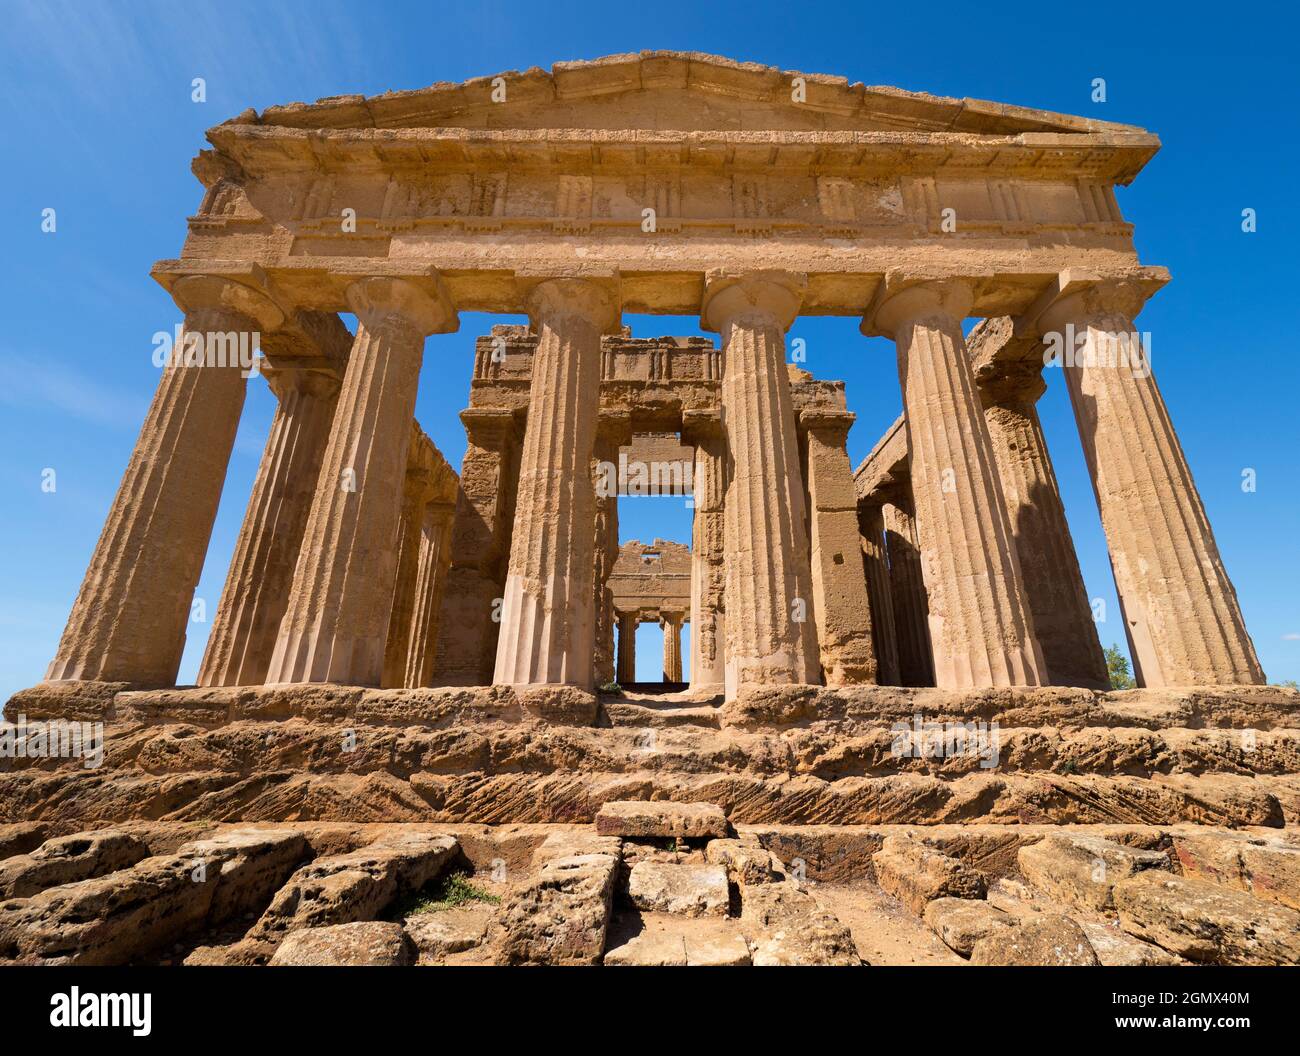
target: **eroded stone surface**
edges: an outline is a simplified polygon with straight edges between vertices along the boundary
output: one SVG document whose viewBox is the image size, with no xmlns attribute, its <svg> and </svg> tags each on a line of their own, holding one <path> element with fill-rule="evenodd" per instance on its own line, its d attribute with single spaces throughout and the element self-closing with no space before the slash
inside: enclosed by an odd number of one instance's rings
<svg viewBox="0 0 1300 1056">
<path fill-rule="evenodd" d="M 1020 848 L 1017 861 L 1026 878 L 1052 898 L 1073 906 L 1100 911 L 1113 907 L 1112 890 L 1115 884 L 1129 876 L 1146 869 L 1168 869 L 1169 859 L 1163 853 L 1130 849 L 1114 842 L 1091 836 L 1070 834 L 1061 836 L 1050 835 L 1038 843 Z"/>
<path fill-rule="evenodd" d="M 587 854 L 552 859 L 510 895 L 497 920 L 500 933 L 493 941 L 500 964 L 586 965 L 599 963 L 605 945 L 619 860 L 609 854 Z"/>
<path fill-rule="evenodd" d="M 1081 926 L 1068 917 L 1050 914 L 1037 914 L 1007 929 L 995 929 L 978 940 L 971 951 L 971 963 L 975 965 L 1041 966 L 1095 966 L 1101 964 Z"/>
<path fill-rule="evenodd" d="M 596 815 L 596 830 L 602 835 L 630 837 L 683 837 L 696 838 L 721 837 L 727 835 L 727 819 L 721 808 L 711 803 L 686 803 L 656 800 L 652 801 L 617 801 L 603 803 Z"/>
<path fill-rule="evenodd" d="M 45 888 L 102 875 L 133 865 L 149 855 L 149 849 L 142 841 L 126 833 L 102 830 L 49 840 L 30 853 L 0 860 L 0 899 L 29 896 Z"/>
<path fill-rule="evenodd" d="M 924 919 L 945 944 L 961 955 L 969 957 L 978 941 L 1000 930 L 1008 929 L 1016 923 L 1014 919 L 982 900 L 942 897 L 929 901 L 924 910 Z"/>
<path fill-rule="evenodd" d="M 986 878 L 977 870 L 973 870 L 960 861 L 940 853 L 909 837 L 892 835 L 885 840 L 880 851 L 873 856 L 877 880 L 882 889 L 896 897 L 918 915 L 923 913 L 928 902 L 941 897 L 983 899 L 986 889 Z"/>
<path fill-rule="evenodd" d="M 628 893 L 631 903 L 639 909 L 695 916 L 710 915 L 725 915 L 728 906 L 729 892 L 726 869 L 718 865 L 667 864 L 647 861 L 634 865 L 629 876 Z"/>
<path fill-rule="evenodd" d="M 404 966 L 414 964 L 417 949 L 400 924 L 377 921 L 360 921 L 331 926 L 306 928 L 292 932 L 279 946 L 269 962 L 270 966 Z"/>
</svg>

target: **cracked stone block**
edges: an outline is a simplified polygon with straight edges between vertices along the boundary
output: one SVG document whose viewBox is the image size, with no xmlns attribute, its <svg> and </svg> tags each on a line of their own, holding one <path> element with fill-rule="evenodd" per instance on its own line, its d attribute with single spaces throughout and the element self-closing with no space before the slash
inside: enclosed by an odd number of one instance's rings
<svg viewBox="0 0 1300 1056">
<path fill-rule="evenodd" d="M 1030 966 L 1096 966 L 1101 963 L 1081 926 L 1069 917 L 1052 914 L 1038 914 L 1007 929 L 996 929 L 975 943 L 971 953 L 970 963 L 975 965 Z"/>
<path fill-rule="evenodd" d="M 1174 954 L 1199 963 L 1252 965 L 1300 963 L 1300 912 L 1260 898 L 1206 881 L 1146 870 L 1115 885 L 1114 899 L 1121 927 L 1134 936 L 1156 944 Z"/>
<path fill-rule="evenodd" d="M 103 875 L 131 866 L 149 856 L 149 849 L 142 841 L 126 833 L 110 830 L 100 830 L 48 840 L 32 852 L 0 860 L 0 899 L 28 896 L 46 888 Z"/>
<path fill-rule="evenodd" d="M 323 927 L 302 929 L 289 934 L 279 946 L 269 962 L 271 966 L 408 966 L 415 963 L 417 949 L 400 924 L 379 921 L 363 921 Z"/>
<path fill-rule="evenodd" d="M 1031 883 L 1052 898 L 1076 908 L 1102 911 L 1113 907 L 1112 889 L 1116 883 L 1140 871 L 1151 869 L 1168 869 L 1169 861 L 1164 853 L 1139 850 L 1096 836 L 1069 834 L 1052 834 L 1037 843 L 1021 847 L 1017 857 L 1020 870 Z"/>
<path fill-rule="evenodd" d="M 721 865 L 694 865 L 645 861 L 634 866 L 629 875 L 628 892 L 631 903 L 639 909 L 697 916 L 711 915 L 722 916 L 726 914 L 729 901 L 729 888 L 726 870 Z"/>
<path fill-rule="evenodd" d="M 492 939 L 499 964 L 591 965 L 600 963 L 609 925 L 618 860 L 614 855 L 592 854 L 557 858 L 546 863 L 537 874 L 522 882 L 509 897 L 495 921 Z"/>
<path fill-rule="evenodd" d="M 1000 910 L 981 900 L 942 897 L 929 902 L 924 911 L 924 920 L 948 947 L 965 957 L 969 957 L 978 941 L 1001 929 L 1007 929 L 1015 924 L 1015 920 Z"/>
<path fill-rule="evenodd" d="M 1083 921 L 1080 925 L 1103 966 L 1123 966 L 1182 965 L 1189 962 L 1153 944 L 1139 940 L 1114 925 Z"/>
<path fill-rule="evenodd" d="M 986 879 L 980 871 L 967 866 L 959 860 L 943 854 L 908 836 L 888 836 L 872 858 L 879 886 L 902 902 L 917 915 L 922 914 L 928 902 L 941 897 L 982 899 L 986 891 Z"/>
<path fill-rule="evenodd" d="M 596 831 L 602 835 L 630 837 L 659 837 L 700 838 L 723 837 L 727 836 L 727 819 L 721 808 L 711 803 L 681 803 L 670 801 L 613 801 L 602 804 L 596 816 Z"/>
</svg>

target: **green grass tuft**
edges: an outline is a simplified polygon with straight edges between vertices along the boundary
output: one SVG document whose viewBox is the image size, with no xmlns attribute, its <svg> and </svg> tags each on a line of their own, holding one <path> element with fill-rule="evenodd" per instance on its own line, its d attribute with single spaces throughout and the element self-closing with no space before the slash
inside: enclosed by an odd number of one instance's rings
<svg viewBox="0 0 1300 1056">
<path fill-rule="evenodd" d="M 473 884 L 465 872 L 459 871 L 441 876 L 405 900 L 397 909 L 396 916 L 401 917 L 444 911 L 477 902 L 500 904 L 500 898 Z"/>
</svg>

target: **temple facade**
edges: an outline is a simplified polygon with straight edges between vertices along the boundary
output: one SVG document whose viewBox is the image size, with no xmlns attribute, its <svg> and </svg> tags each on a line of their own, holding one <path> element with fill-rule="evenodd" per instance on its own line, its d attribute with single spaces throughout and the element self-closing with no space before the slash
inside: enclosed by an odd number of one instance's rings
<svg viewBox="0 0 1300 1056">
<path fill-rule="evenodd" d="M 692 690 L 734 698 L 753 686 L 880 683 L 948 688 L 1106 684 L 1106 670 L 1035 406 L 1046 370 L 1063 370 L 1099 509 L 1140 686 L 1262 684 L 1264 676 L 1134 320 L 1170 276 L 1139 261 L 1113 189 L 1134 179 L 1160 143 L 1141 128 L 973 100 L 947 99 L 690 54 L 649 52 L 367 98 L 346 96 L 246 113 L 214 128 L 192 168 L 206 189 L 180 254 L 152 270 L 185 314 L 182 346 L 167 365 L 48 674 L 48 680 L 173 685 L 245 395 L 249 364 L 211 352 L 256 334 L 279 405 L 198 676 L 205 687 L 325 682 L 352 686 L 565 685 L 585 690 L 628 675 L 632 658 L 614 655 L 614 627 L 650 618 L 688 626 Z M 849 316 L 895 344 L 904 414 L 854 473 L 845 451 L 852 415 L 841 383 L 815 380 L 787 362 L 786 333 L 801 314 Z M 529 327 L 498 326 L 478 339 L 459 476 L 413 420 L 422 362 L 465 311 L 528 315 Z M 630 595 L 616 518 L 619 494 L 680 494 L 694 505 L 693 537 L 654 597 Z M 709 338 L 635 339 L 624 320 L 633 313 L 697 316 Z M 665 680 L 681 680 L 681 656 L 665 653 Z"/>
</svg>

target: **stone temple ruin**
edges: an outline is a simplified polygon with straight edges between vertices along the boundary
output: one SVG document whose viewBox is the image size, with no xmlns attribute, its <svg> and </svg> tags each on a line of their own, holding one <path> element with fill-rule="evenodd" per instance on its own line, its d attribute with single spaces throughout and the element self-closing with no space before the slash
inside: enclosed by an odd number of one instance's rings
<svg viewBox="0 0 1300 1056">
<path fill-rule="evenodd" d="M 1141 128 L 980 101 L 947 99 L 684 53 L 650 52 L 525 71 L 450 86 L 249 111 L 213 129 L 192 168 L 206 189 L 180 254 L 152 272 L 184 312 L 184 336 L 161 381 L 45 680 L 8 701 L 0 742 L 0 960 L 30 963 L 1080 964 L 1296 963 L 1300 949 L 1300 695 L 1266 681 L 1133 319 L 1170 276 L 1139 261 L 1113 189 L 1134 179 L 1160 143 Z M 1045 367 L 1063 370 L 1101 515 L 1139 688 L 1112 692 L 1037 414 Z M 846 455 L 851 393 L 786 364 L 785 333 L 799 313 L 850 316 L 895 343 L 904 411 L 855 472 Z M 195 685 L 176 686 L 180 658 L 247 385 L 247 363 L 226 353 L 257 334 L 278 407 Z M 529 326 L 496 326 L 478 338 L 459 475 L 413 419 L 422 362 L 465 311 L 528 315 Z M 660 492 L 690 496 L 692 539 L 619 544 L 618 495 Z M 690 685 L 650 694 L 633 685 L 635 624 L 665 626 L 664 682 L 682 683 L 682 624 L 689 624 Z M 697 315 L 710 338 L 639 339 L 625 323 L 634 314 Z M 421 912 L 432 890 L 463 872 L 482 898 L 447 912 Z"/>
</svg>

